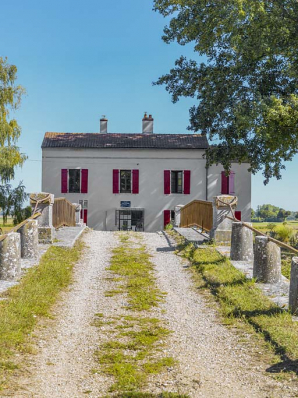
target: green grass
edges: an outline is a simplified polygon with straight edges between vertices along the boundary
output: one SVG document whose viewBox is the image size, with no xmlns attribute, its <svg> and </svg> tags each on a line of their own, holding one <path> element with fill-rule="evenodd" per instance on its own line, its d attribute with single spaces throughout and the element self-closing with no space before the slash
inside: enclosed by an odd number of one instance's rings
<svg viewBox="0 0 298 398">
<path fill-rule="evenodd" d="M 269 224 L 273 224 L 277 226 L 279 225 L 283 225 L 283 222 L 254 222 L 253 225 L 253 227 L 265 233 L 265 232 L 269 232 L 270 230 L 268 227 Z M 286 221 L 288 226 L 289 226 L 298 231 L 298 221 Z"/>
<path fill-rule="evenodd" d="M 298 355 L 298 323 L 293 321 L 290 313 L 281 309 L 277 306 L 257 288 L 256 283 L 252 280 L 247 280 L 241 272 L 234 268 L 228 259 L 220 254 L 213 248 L 205 248 L 207 249 L 185 250 L 186 257 L 190 259 L 196 271 L 201 276 L 201 284 L 200 288 L 208 288 L 220 304 L 220 308 L 226 323 L 237 326 L 239 321 L 250 325 L 255 332 L 265 340 L 279 357 L 283 364 L 284 371 L 289 370 L 298 372 L 298 366 L 296 362 Z"/>
<path fill-rule="evenodd" d="M 31 268 L 21 280 L 19 284 L 0 296 L 5 299 L 0 302 L 0 389 L 7 387 L 7 379 L 9 375 L 9 371 L 17 367 L 15 354 L 18 352 L 30 352 L 30 338 L 39 317 L 45 317 L 49 316 L 51 307 L 55 302 L 60 291 L 66 287 L 71 282 L 73 265 L 78 261 L 82 246 L 79 242 L 73 249 L 67 249 L 56 247 L 52 247 L 42 256 L 39 266 Z"/>
<path fill-rule="evenodd" d="M 135 392 L 129 392 L 127 393 L 123 393 L 115 396 L 115 398 L 188 398 L 188 396 L 186 395 L 181 394 L 171 393 L 164 392 L 160 394 L 145 393 Z"/>
<path fill-rule="evenodd" d="M 118 283 L 116 288 L 107 292 L 108 296 L 119 294 L 124 294 L 128 303 L 126 309 L 130 312 L 126 315 L 117 317 L 117 325 L 113 325 L 110 330 L 111 336 L 109 340 L 101 344 L 95 355 L 96 359 L 100 366 L 100 370 L 113 377 L 114 381 L 110 388 L 110 392 L 114 393 L 116 397 L 143 397 L 186 398 L 186 395 L 182 395 L 167 393 L 160 395 L 149 394 L 140 392 L 146 385 L 148 377 L 153 374 L 157 374 L 175 365 L 176 361 L 172 358 L 162 356 L 162 351 L 166 338 L 171 332 L 163 326 L 159 319 L 150 316 L 150 310 L 159 305 L 165 294 L 157 288 L 153 270 L 153 265 L 150 260 L 150 256 L 141 244 L 139 236 L 136 243 L 130 241 L 128 234 L 120 234 L 121 247 L 114 249 L 109 270 L 119 277 L 112 279 Z M 109 317 L 105 321 L 101 316 L 97 318 L 99 327 L 109 323 Z"/>
</svg>

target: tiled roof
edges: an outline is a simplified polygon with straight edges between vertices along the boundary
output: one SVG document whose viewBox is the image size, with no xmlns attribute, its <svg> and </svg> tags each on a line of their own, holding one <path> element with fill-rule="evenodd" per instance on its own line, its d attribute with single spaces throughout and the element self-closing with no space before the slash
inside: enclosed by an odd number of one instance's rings
<svg viewBox="0 0 298 398">
<path fill-rule="evenodd" d="M 208 148 L 208 142 L 206 137 L 198 134 L 126 134 L 122 133 L 120 134 L 110 133 L 106 134 L 94 133 L 57 133 L 47 132 L 44 137 L 42 148 L 125 148 L 138 148 L 161 149 L 204 149 Z"/>
</svg>

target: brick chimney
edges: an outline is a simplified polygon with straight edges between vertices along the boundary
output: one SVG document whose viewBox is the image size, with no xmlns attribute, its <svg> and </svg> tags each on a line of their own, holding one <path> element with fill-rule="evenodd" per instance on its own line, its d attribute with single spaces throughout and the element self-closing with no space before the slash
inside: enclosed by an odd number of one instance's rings
<svg viewBox="0 0 298 398">
<path fill-rule="evenodd" d="M 142 133 L 145 134 L 152 134 L 153 132 L 153 123 L 154 119 L 153 119 L 152 115 L 147 116 L 147 115 L 146 111 L 142 120 Z"/>
<path fill-rule="evenodd" d="M 105 134 L 108 132 L 107 128 L 108 122 L 108 118 L 107 120 L 105 116 L 103 116 L 100 120 L 100 133 Z"/>
</svg>

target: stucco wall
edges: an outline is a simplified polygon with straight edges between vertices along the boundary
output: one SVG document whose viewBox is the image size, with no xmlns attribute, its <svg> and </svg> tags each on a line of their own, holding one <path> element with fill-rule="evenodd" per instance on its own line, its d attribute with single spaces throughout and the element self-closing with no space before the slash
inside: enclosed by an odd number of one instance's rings
<svg viewBox="0 0 298 398">
<path fill-rule="evenodd" d="M 115 219 L 115 210 L 120 207 L 120 201 L 131 201 L 131 207 L 145 208 L 145 231 L 152 232 L 163 229 L 163 210 L 173 210 L 176 205 L 189 203 L 193 199 L 206 200 L 206 169 L 202 150 L 180 150 L 112 149 L 74 149 L 56 148 L 43 150 L 42 190 L 46 192 L 51 192 L 57 197 L 63 196 L 72 202 L 79 202 L 79 200 L 88 200 L 88 226 L 98 230 L 116 230 Z M 62 168 L 85 168 L 89 169 L 88 188 L 88 194 L 75 193 L 61 194 L 61 172 Z M 112 194 L 112 169 L 139 169 L 139 194 Z M 191 170 L 191 195 L 176 194 L 164 195 L 164 173 L 165 169 L 178 170 Z M 220 193 L 220 183 L 216 179 L 217 168 L 208 170 L 213 175 L 209 177 L 209 200 L 212 196 Z M 249 184 L 249 189 L 243 193 L 250 192 L 250 174 L 246 172 L 245 184 Z M 243 200 L 247 209 L 250 202 L 250 196 Z M 243 166 L 239 166 L 243 175 Z"/>
</svg>

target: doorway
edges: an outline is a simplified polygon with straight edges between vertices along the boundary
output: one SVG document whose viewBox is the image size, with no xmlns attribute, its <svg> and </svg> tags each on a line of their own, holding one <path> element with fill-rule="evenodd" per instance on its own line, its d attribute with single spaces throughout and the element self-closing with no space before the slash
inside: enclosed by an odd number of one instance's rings
<svg viewBox="0 0 298 398">
<path fill-rule="evenodd" d="M 143 230 L 144 232 L 144 209 L 135 209 L 129 208 L 131 209 L 117 209 L 116 212 L 116 225 L 119 231 L 129 231 L 129 230 L 142 232 Z"/>
</svg>

